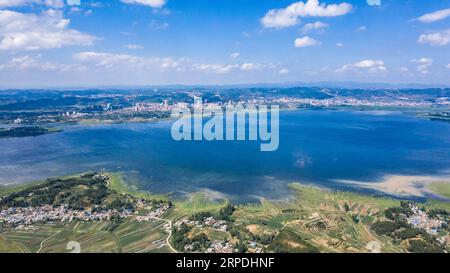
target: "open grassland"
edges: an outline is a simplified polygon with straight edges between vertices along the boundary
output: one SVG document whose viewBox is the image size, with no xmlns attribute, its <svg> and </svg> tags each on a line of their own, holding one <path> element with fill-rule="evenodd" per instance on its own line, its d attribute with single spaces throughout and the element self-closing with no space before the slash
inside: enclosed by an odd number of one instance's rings
<svg viewBox="0 0 450 273">
<path fill-rule="evenodd" d="M 228 232 L 217 230 L 213 228 L 209 227 L 201 227 L 203 228 L 194 227 L 189 233 L 188 237 L 194 237 L 199 234 L 203 233 L 208 236 L 209 239 L 213 241 L 223 241 L 232 237 L 230 235 Z"/>
<path fill-rule="evenodd" d="M 41 185 L 47 183 L 49 183 L 47 182 L 53 179 L 51 178 L 47 178 L 49 179 L 35 181 L 28 183 L 9 185 L 11 186 L 6 186 L 0 185 L 0 197 L 3 197 L 7 195 L 25 190 L 30 188 L 31 187 Z M 71 175 L 61 176 L 57 178 L 59 179 L 65 180 L 67 179 L 79 177 L 79 173 L 75 175 Z"/>
<path fill-rule="evenodd" d="M 1 186 L 0 184 L 0 197 L 2 197 L 8 195 L 12 193 L 18 192 L 26 189 L 30 187 L 31 186 L 39 185 L 43 183 L 45 183 L 45 181 L 37 181 L 30 183 L 17 185 L 9 186 Z"/>
<path fill-rule="evenodd" d="M 450 183 L 440 182 L 436 182 L 428 185 L 428 190 L 429 188 L 432 192 L 444 197 L 449 198 L 450 198 Z"/>
<path fill-rule="evenodd" d="M 140 198 L 148 200 L 158 200 L 167 201 L 169 196 L 157 194 L 153 194 L 149 192 L 140 190 L 136 187 L 132 185 L 126 183 L 123 178 L 121 173 L 116 172 L 114 173 L 109 173 L 110 180 L 108 182 L 108 188 L 117 192 L 121 194 L 127 194 L 132 195 L 137 198 Z"/>
<path fill-rule="evenodd" d="M 222 208 L 226 206 L 229 202 L 227 199 L 213 200 L 209 198 L 202 192 L 197 192 L 192 194 L 187 200 L 179 201 L 175 201 L 175 206 L 178 216 L 192 215 L 197 213 L 204 212 L 216 213 Z"/>
</svg>

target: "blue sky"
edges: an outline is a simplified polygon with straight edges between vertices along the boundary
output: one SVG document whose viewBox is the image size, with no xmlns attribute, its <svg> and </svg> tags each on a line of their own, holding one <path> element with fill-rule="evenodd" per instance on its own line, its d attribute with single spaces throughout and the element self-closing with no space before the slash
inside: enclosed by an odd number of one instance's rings
<svg viewBox="0 0 450 273">
<path fill-rule="evenodd" d="M 405 0 L 329 0 L 325 1 L 313 0 L 294 1 L 280 0 L 138 0 L 80 1 L 80 5 L 72 5 L 78 1 L 50 0 L 0 0 L 0 87 L 15 87 L 194 84 L 221 84 L 343 81 L 397 83 L 450 84 L 450 0 L 409 1 Z"/>
</svg>

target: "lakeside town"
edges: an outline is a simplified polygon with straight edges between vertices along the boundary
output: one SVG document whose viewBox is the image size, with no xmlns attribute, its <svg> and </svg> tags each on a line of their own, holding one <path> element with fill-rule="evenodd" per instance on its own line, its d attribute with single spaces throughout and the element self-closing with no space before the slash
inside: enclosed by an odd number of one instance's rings
<svg viewBox="0 0 450 273">
<path fill-rule="evenodd" d="M 427 212 L 422 210 L 416 205 L 412 203 L 409 203 L 409 206 L 413 214 L 407 217 L 407 222 L 414 227 L 425 230 L 428 233 L 432 235 L 437 235 L 439 231 L 444 230 L 449 226 L 446 221 L 439 219 L 434 219 L 429 216 Z"/>
<path fill-rule="evenodd" d="M 56 207 L 49 205 L 34 207 L 11 207 L 0 211 L 0 222 L 15 226 L 24 226 L 39 223 L 52 223 L 56 221 L 65 222 L 70 222 L 78 220 L 81 221 L 108 221 L 115 217 L 124 218 L 132 216 L 135 217 L 139 221 L 149 221 L 159 217 L 169 210 L 170 206 L 166 204 L 155 207 L 150 207 L 152 210 L 144 215 L 138 215 L 133 210 L 125 209 L 118 210 L 116 209 L 105 209 L 99 206 L 86 210 L 74 210 L 69 208 L 68 205 L 63 205 Z M 144 201 L 140 200 L 136 208 L 148 208 Z"/>
<path fill-rule="evenodd" d="M 330 109 L 346 108 L 365 109 L 415 109 L 420 112 L 422 116 L 432 119 L 442 118 L 447 112 L 450 105 L 450 90 L 446 89 L 437 90 L 433 93 L 422 90 L 376 90 L 342 89 L 314 88 L 300 88 L 291 88 L 232 89 L 228 90 L 191 89 L 109 90 L 59 91 L 41 91 L 37 92 L 17 91 L 6 91 L 0 94 L 0 122 L 7 126 L 84 123 L 95 122 L 116 122 L 151 121 L 170 117 L 171 112 L 176 109 L 191 108 L 200 100 L 204 109 L 223 109 L 229 106 L 239 105 L 245 108 L 260 105 L 277 105 L 282 109 L 315 109 L 319 108 Z M 23 104 L 29 105 L 24 109 Z"/>
<path fill-rule="evenodd" d="M 124 210 L 122 211 L 116 210 L 94 211 L 90 210 L 82 211 L 69 209 L 67 205 L 63 205 L 58 207 L 48 206 L 35 207 L 19 208 L 13 207 L 6 209 L 0 211 L 0 222 L 4 222 L 7 224 L 16 226 L 25 225 L 30 225 L 36 223 L 51 223 L 55 221 L 61 221 L 61 222 L 78 220 L 85 221 L 107 221 L 114 217 L 126 218 L 133 213 L 129 210 Z"/>
<path fill-rule="evenodd" d="M 21 192 L 0 196 L 0 223 L 4 223 L 13 227 L 30 225 L 38 223 L 52 223 L 58 221 L 62 222 L 83 221 L 87 222 L 92 221 L 110 221 L 113 219 L 120 219 L 133 216 L 140 220 L 148 220 L 159 217 L 171 208 L 171 204 L 166 202 L 154 202 L 148 203 L 145 199 L 135 198 L 129 195 L 121 196 L 108 189 L 106 185 L 109 183 L 110 179 L 109 175 L 105 173 L 85 174 L 78 178 L 71 178 L 66 181 L 57 179 Z M 113 202 L 99 201 L 93 201 L 91 197 L 102 196 L 102 199 L 114 196 Z M 74 194 L 80 187 L 84 189 L 80 193 Z M 60 198 L 65 198 L 60 202 Z"/>
</svg>

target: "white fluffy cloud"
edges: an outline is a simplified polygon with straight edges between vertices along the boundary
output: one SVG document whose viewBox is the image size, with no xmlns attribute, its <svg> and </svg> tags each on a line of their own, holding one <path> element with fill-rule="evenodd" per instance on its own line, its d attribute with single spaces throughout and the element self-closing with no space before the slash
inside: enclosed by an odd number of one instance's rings
<svg viewBox="0 0 450 273">
<path fill-rule="evenodd" d="M 450 68 L 450 64 L 447 64 L 446 68 L 447 67 L 449 70 Z"/>
<path fill-rule="evenodd" d="M 356 27 L 355 32 L 363 32 L 367 30 L 367 27 L 365 26 L 361 26 L 357 28 Z"/>
<path fill-rule="evenodd" d="M 239 52 L 233 52 L 235 53 L 231 53 L 229 57 L 232 59 L 236 59 L 239 58 L 240 54 Z"/>
<path fill-rule="evenodd" d="M 239 68 L 239 65 L 235 64 L 224 65 L 222 64 L 194 64 L 193 67 L 194 70 L 204 72 L 218 74 L 227 74 L 233 71 L 238 68 Z"/>
<path fill-rule="evenodd" d="M 117 65 L 123 64 L 127 66 L 134 65 L 142 63 L 141 58 L 135 56 L 124 54 L 99 53 L 99 52 L 81 52 L 74 55 L 74 59 L 78 61 L 95 65 L 95 66 L 110 67 Z"/>
<path fill-rule="evenodd" d="M 308 36 L 304 36 L 304 37 L 297 38 L 294 42 L 295 47 L 299 48 L 315 46 L 321 45 L 321 42 L 314 39 Z"/>
<path fill-rule="evenodd" d="M 18 57 L 15 57 L 5 64 L 0 65 L 0 69 L 13 68 L 15 68 L 23 70 L 32 69 L 36 69 L 46 71 L 53 71 L 56 66 L 56 65 L 48 63 L 41 63 L 37 58 L 28 56 L 22 56 Z"/>
<path fill-rule="evenodd" d="M 122 54 L 87 51 L 76 53 L 73 57 L 78 64 L 98 71 L 115 69 L 114 70 L 128 69 L 129 74 L 132 68 L 135 71 L 152 71 L 197 72 L 201 72 L 209 74 L 214 74 L 223 75 L 239 71 L 245 72 L 256 71 L 261 71 L 265 69 L 275 69 L 276 67 L 270 64 L 250 63 L 246 63 L 240 64 L 236 63 L 232 64 L 228 64 L 200 63 L 194 62 L 188 58 L 180 58 L 176 59 L 172 58 L 144 57 L 128 54 Z"/>
<path fill-rule="evenodd" d="M 314 30 L 317 31 L 322 30 L 328 27 L 329 25 L 325 23 L 323 23 L 319 21 L 312 23 L 308 23 L 303 26 L 301 31 L 306 34 Z"/>
<path fill-rule="evenodd" d="M 75 70 L 79 71 L 84 70 L 83 66 L 76 64 L 63 64 L 50 62 L 42 60 L 42 56 L 40 55 L 31 56 L 27 55 L 23 55 L 25 56 L 20 56 L 12 58 L 11 60 L 4 64 L 0 64 L 0 70 L 10 69 L 27 70 L 31 70 L 49 72 L 56 72 L 75 71 Z"/>
<path fill-rule="evenodd" d="M 364 60 L 351 64 L 347 64 L 336 70 L 336 72 L 357 71 L 382 72 L 383 72 L 387 70 L 386 65 L 385 67 L 384 61 L 380 60 L 376 60 L 366 59 L 368 60 Z"/>
<path fill-rule="evenodd" d="M 121 2 L 129 4 L 138 4 L 152 7 L 153 8 L 160 8 L 166 4 L 167 0 L 121 0 Z"/>
<path fill-rule="evenodd" d="M 352 10 L 352 5 L 347 3 L 333 4 L 320 4 L 318 0 L 307 0 L 306 4 L 305 2 L 297 2 L 292 4 L 285 8 L 281 9 L 275 9 L 269 10 L 265 16 L 261 20 L 262 25 L 267 28 L 282 28 L 292 26 L 298 24 L 299 18 L 304 17 L 332 17 L 344 15 L 348 13 Z"/>
<path fill-rule="evenodd" d="M 144 49 L 144 46 L 136 44 L 126 44 L 125 47 L 131 50 L 140 50 Z"/>
<path fill-rule="evenodd" d="M 367 0 L 367 4 L 370 6 L 381 6 L 381 0 Z"/>
<path fill-rule="evenodd" d="M 74 55 L 74 59 L 84 64 L 100 68 L 121 68 L 125 67 L 134 68 L 154 68 L 166 70 L 167 69 L 179 69 L 180 63 L 184 60 L 176 60 L 172 58 L 147 58 L 126 54 L 118 54 L 98 52 L 94 52 L 81 52 Z"/>
<path fill-rule="evenodd" d="M 7 10 L 0 10 L 0 50 L 33 50 L 59 48 L 66 46 L 77 45 L 90 45 L 98 38 L 69 28 L 70 20 L 63 18 L 62 11 L 50 9 L 38 15 L 30 13 L 23 13 Z"/>
<path fill-rule="evenodd" d="M 264 66 L 260 64 L 252 63 L 245 63 L 241 65 L 240 69 L 243 71 L 250 71 L 259 70 L 263 68 Z"/>
<path fill-rule="evenodd" d="M 15 57 L 8 61 L 0 65 L 0 70 L 6 70 L 10 71 L 19 70 L 29 70 L 53 72 L 65 72 L 70 71 L 100 73 L 106 73 L 125 72 L 129 74 L 137 73 L 166 72 L 199 72 L 209 74 L 225 75 L 234 72 L 261 72 L 267 69 L 272 69 L 280 74 L 286 74 L 290 71 L 286 69 L 281 69 L 277 66 L 270 63 L 266 64 L 262 63 L 244 63 L 220 64 L 200 63 L 194 62 L 188 58 L 173 58 L 169 57 L 165 58 L 140 56 L 136 54 L 117 53 L 113 53 L 90 51 L 86 51 L 73 54 L 71 63 L 66 64 L 62 63 L 56 63 L 43 60 L 40 54 L 34 55 L 24 55 L 19 57 Z"/>
<path fill-rule="evenodd" d="M 450 29 L 449 29 L 439 32 L 433 32 L 425 34 L 420 35 L 418 42 L 422 44 L 429 44 L 433 46 L 444 46 L 450 44 Z"/>
<path fill-rule="evenodd" d="M 273 69 L 277 68 L 272 64 L 254 63 L 231 64 L 200 64 L 196 63 L 191 65 L 188 64 L 191 70 L 209 73 L 218 74 L 228 74 L 235 71 L 249 72 L 256 71 L 262 71 L 268 69 Z"/>
<path fill-rule="evenodd" d="M 422 74 L 428 74 L 429 72 L 429 68 L 433 65 L 434 61 L 433 59 L 427 58 L 423 58 L 419 59 L 415 59 L 411 61 L 417 64 L 416 70 Z"/>
<path fill-rule="evenodd" d="M 65 6 L 64 0 L 0 0 L 0 8 L 11 7 L 17 7 L 24 6 L 32 4 L 43 5 L 53 8 L 61 8 Z"/>
<path fill-rule="evenodd" d="M 284 68 L 282 70 L 281 68 L 278 72 L 278 74 L 283 75 L 290 73 L 289 72 L 289 70 Z"/>
<path fill-rule="evenodd" d="M 149 25 L 150 29 L 155 30 L 165 30 L 169 28 L 170 27 L 169 23 L 165 22 L 159 22 L 155 20 L 152 20 Z"/>
<path fill-rule="evenodd" d="M 434 12 L 425 14 L 418 18 L 417 20 L 424 23 L 431 23 L 445 19 L 449 17 L 450 17 L 450 9 L 443 9 Z"/>
</svg>

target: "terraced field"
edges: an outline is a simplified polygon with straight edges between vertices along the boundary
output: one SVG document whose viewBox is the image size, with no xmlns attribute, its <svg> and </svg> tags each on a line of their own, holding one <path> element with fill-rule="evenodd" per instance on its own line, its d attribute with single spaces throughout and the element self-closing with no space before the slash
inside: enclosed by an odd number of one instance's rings
<svg viewBox="0 0 450 273">
<path fill-rule="evenodd" d="M 133 219 L 127 219 L 112 231 L 106 230 L 108 222 L 82 222 L 76 221 L 64 224 L 60 223 L 53 225 L 49 224 L 41 225 L 36 225 L 27 230 L 20 230 L 14 229 L 0 230 L 0 252 L 20 252 L 31 253 L 40 252 L 59 253 L 70 252 L 67 245 L 70 242 L 79 242 L 82 252 L 160 252 L 170 252 L 166 245 L 164 240 L 168 235 L 164 226 L 167 223 L 163 221 L 139 222 Z"/>
<path fill-rule="evenodd" d="M 297 198 L 288 202 L 264 202 L 257 204 L 239 206 L 238 210 L 233 215 L 237 223 L 247 227 L 253 233 L 277 232 L 276 239 L 267 247 L 276 247 L 281 248 L 288 252 L 365 252 L 372 251 L 371 244 L 379 247 L 374 251 L 391 252 L 405 252 L 401 246 L 393 245 L 388 239 L 376 235 L 370 229 L 370 225 L 376 219 L 382 216 L 382 211 L 389 207 L 398 205 L 399 201 L 392 199 L 367 196 L 343 192 L 334 192 L 318 188 L 294 184 L 290 186 L 297 191 Z"/>
</svg>

